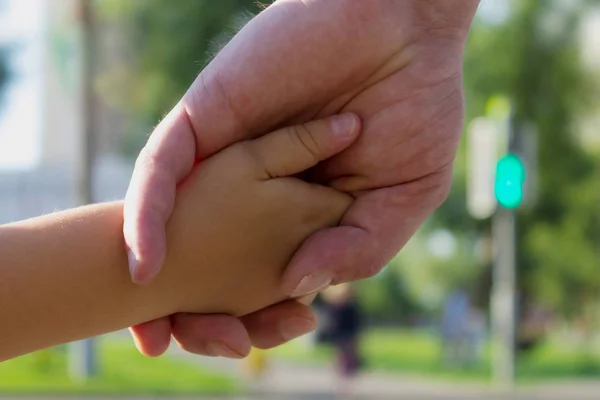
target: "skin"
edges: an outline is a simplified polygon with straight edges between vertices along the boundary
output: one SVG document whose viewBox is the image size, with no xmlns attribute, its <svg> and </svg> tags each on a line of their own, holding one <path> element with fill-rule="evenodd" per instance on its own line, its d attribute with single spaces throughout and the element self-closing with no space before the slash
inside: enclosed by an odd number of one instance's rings
<svg viewBox="0 0 600 400">
<path fill-rule="evenodd" d="M 201 164 L 180 188 L 172 217 L 167 226 L 168 251 L 162 273 L 151 284 L 144 286 L 132 284 L 127 272 L 127 256 L 122 245 L 123 203 L 112 203 L 89 206 L 0 227 L 0 318 L 3 322 L 0 338 L 0 361 L 40 349 L 117 330 L 174 313 L 225 313 L 229 315 L 242 316 L 289 298 L 279 286 L 280 275 L 294 252 L 309 235 L 322 228 L 336 225 L 352 202 L 351 196 L 336 190 L 290 177 L 301 172 L 350 145 L 357 137 L 360 122 L 353 114 L 330 121 L 319 121 L 279 131 L 253 141 L 241 142 L 225 149 Z M 204 352 L 216 351 L 239 357 L 238 353 L 217 343 L 207 343 Z M 307 319 L 296 323 L 314 327 L 316 321 Z"/>
<path fill-rule="evenodd" d="M 257 136 L 278 126 L 348 111 L 358 113 L 364 122 L 364 134 L 351 148 L 310 171 L 306 178 L 352 193 L 357 198 L 338 226 L 318 232 L 303 244 L 282 276 L 282 289 L 296 298 L 315 292 L 332 284 L 366 278 L 376 274 L 405 244 L 427 217 L 443 202 L 449 190 L 453 163 L 463 123 L 462 60 L 465 41 L 479 1 L 393 0 L 364 1 L 284 0 L 277 2 L 247 25 L 201 74 L 180 103 L 153 135 L 140 157 L 126 202 L 124 235 L 131 253 L 132 277 L 138 283 L 150 282 L 159 270 L 165 252 L 163 227 L 172 207 L 175 185 L 192 170 L 194 157 L 204 157 L 235 141 Z M 295 316 L 283 304 L 238 320 L 221 316 L 199 316 L 177 324 L 176 338 L 193 351 L 206 341 L 222 340 L 235 349 L 249 337 L 256 346 L 266 348 L 278 345 L 290 338 L 277 331 Z M 158 355 L 168 347 L 172 318 L 132 329 L 143 353 Z M 226 339 L 215 337 L 208 327 L 218 324 L 230 334 Z M 306 316 L 310 310 L 295 311 Z"/>
</svg>

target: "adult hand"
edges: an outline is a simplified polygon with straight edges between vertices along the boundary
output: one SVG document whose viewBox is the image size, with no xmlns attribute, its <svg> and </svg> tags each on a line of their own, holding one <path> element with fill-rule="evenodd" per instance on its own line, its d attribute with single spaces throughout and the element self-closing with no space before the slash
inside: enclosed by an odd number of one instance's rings
<svg viewBox="0 0 600 400">
<path fill-rule="evenodd" d="M 124 233 L 132 253 L 133 277 L 137 282 L 148 282 L 158 271 L 164 255 L 164 226 L 172 208 L 176 184 L 190 172 L 196 155 L 203 158 L 238 140 L 258 136 L 275 128 L 347 111 L 359 114 L 364 122 L 363 134 L 354 146 L 312 171 L 311 178 L 354 193 L 357 199 L 338 227 L 319 232 L 307 240 L 292 261 L 283 278 L 283 286 L 290 296 L 298 297 L 315 292 L 327 285 L 369 277 L 378 272 L 404 245 L 428 215 L 445 199 L 450 184 L 452 165 L 463 123 L 462 58 L 465 40 L 479 0 L 458 0 L 450 3 L 433 0 L 381 0 L 374 2 L 350 0 L 279 0 L 246 26 L 200 75 L 184 98 L 154 133 L 138 161 L 126 203 Z M 225 316 L 178 316 L 134 328 L 135 339 L 145 354 L 160 354 L 168 345 L 171 331 L 186 349 L 204 354 L 232 356 L 245 354 L 250 341 L 258 347 L 272 347 L 314 328 L 311 311 L 292 300 L 238 320 Z M 232 351 L 205 351 L 207 342 L 216 343 Z"/>
</svg>

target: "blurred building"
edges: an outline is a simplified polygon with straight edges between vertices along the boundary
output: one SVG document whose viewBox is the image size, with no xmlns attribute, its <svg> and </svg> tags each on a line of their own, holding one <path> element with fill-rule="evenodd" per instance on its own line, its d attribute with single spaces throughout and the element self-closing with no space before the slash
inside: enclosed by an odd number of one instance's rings
<svg viewBox="0 0 600 400">
<path fill-rule="evenodd" d="M 0 146 L 17 151 L 18 144 L 22 142 L 26 132 L 32 138 L 26 150 L 30 152 L 27 167 L 12 168 L 8 165 L 0 171 L 0 223 L 17 220 L 75 206 L 75 179 L 78 166 L 81 144 L 81 134 L 84 127 L 82 87 L 82 46 L 81 23 L 78 11 L 78 0 L 1 0 L 0 12 L 4 12 L 3 19 L 17 27 L 25 6 L 36 10 L 28 21 L 29 31 L 21 31 L 15 28 L 11 40 L 18 45 L 16 51 L 23 60 L 16 62 L 14 68 L 17 82 L 7 96 L 15 98 L 25 92 L 30 93 L 26 111 L 16 111 L 8 107 L 11 132 L 0 132 Z M 124 132 L 122 116 L 95 97 L 93 111 L 93 125 L 97 157 L 95 165 L 94 200 L 99 201 L 123 198 L 132 170 L 132 164 L 120 156 L 122 139 Z M 115 46 L 105 45 L 118 42 L 113 35 L 106 40 L 107 35 L 96 32 L 102 56 L 97 68 L 119 56 Z"/>
</svg>

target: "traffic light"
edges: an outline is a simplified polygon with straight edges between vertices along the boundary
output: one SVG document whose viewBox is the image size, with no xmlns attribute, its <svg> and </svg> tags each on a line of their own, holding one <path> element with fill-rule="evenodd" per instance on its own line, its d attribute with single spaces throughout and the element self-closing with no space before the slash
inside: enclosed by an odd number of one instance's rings
<svg viewBox="0 0 600 400">
<path fill-rule="evenodd" d="M 526 178 L 526 171 L 523 163 L 517 155 L 513 154 L 508 154 L 498 161 L 496 171 L 496 178 L 494 188 L 496 199 L 500 205 L 508 209 L 514 209 L 520 206 L 523 201 L 524 193 L 524 186 Z"/>
</svg>

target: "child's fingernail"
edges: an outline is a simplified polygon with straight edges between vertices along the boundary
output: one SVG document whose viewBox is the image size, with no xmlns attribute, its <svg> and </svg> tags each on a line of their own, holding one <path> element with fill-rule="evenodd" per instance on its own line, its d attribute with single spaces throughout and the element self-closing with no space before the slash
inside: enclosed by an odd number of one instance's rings
<svg viewBox="0 0 600 400">
<path fill-rule="evenodd" d="M 228 346 L 221 342 L 212 342 L 207 345 L 207 350 L 210 356 L 217 357 L 221 357 L 238 359 L 243 358 L 243 355 L 238 353 L 234 351 Z"/>
<path fill-rule="evenodd" d="M 132 250 L 128 250 L 128 260 L 130 275 L 133 281 L 135 282 L 136 278 L 136 271 L 138 263 L 137 257 L 135 255 Z"/>
<path fill-rule="evenodd" d="M 299 317 L 293 317 L 283 321 L 280 325 L 280 333 L 284 340 L 290 341 L 314 331 L 317 327 L 316 323 L 310 319 Z"/>
<path fill-rule="evenodd" d="M 320 271 L 308 276 L 304 277 L 300 282 L 293 292 L 291 297 L 302 297 L 319 291 L 325 288 L 331 284 L 333 279 L 330 273 L 326 271 Z"/>
<path fill-rule="evenodd" d="M 333 117 L 332 117 L 330 121 L 331 125 L 332 133 L 337 136 L 349 137 L 353 136 L 356 124 L 356 117 L 351 114 L 345 114 Z"/>
</svg>

